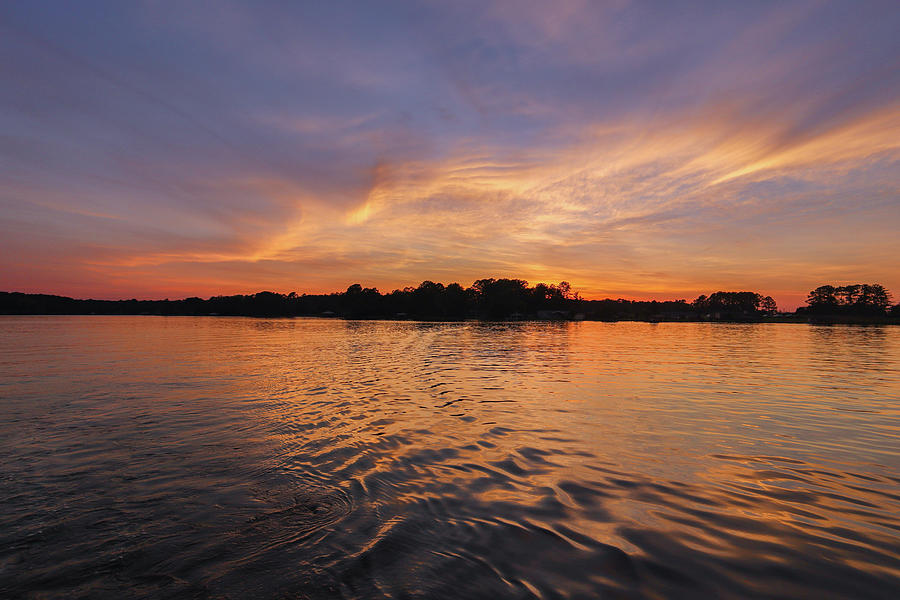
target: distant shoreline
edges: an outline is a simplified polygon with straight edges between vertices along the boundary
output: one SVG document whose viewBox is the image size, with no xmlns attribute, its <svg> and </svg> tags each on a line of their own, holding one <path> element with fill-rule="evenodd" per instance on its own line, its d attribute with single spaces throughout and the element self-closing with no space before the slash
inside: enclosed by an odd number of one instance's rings
<svg viewBox="0 0 900 600">
<path fill-rule="evenodd" d="M 285 315 L 192 314 L 111 313 L 16 313 L 0 312 L 0 317 L 46 317 L 69 316 L 100 317 L 149 317 L 230 318 L 253 319 L 311 319 L 341 321 L 433 323 L 494 323 L 498 324 L 535 323 L 578 323 L 582 322 L 601 323 L 636 323 L 659 324 L 665 323 L 692 324 L 791 324 L 828 326 L 833 325 L 866 326 L 900 325 L 900 319 L 889 317 L 878 319 L 825 319 L 800 316 L 791 316 L 736 320 L 718 319 L 616 319 L 542 319 L 538 318 L 504 319 L 469 318 L 459 319 L 438 319 L 395 317 L 362 317 L 326 316 L 311 314 Z"/>
<path fill-rule="evenodd" d="M 235 316 L 269 318 L 294 317 L 317 317 L 362 320 L 453 322 L 472 320 L 487 322 L 553 321 L 649 322 L 800 323 L 865 325 L 900 324 L 900 305 L 891 306 L 889 292 L 877 284 L 858 284 L 840 287 L 822 286 L 810 292 L 809 305 L 794 312 L 779 311 L 773 298 L 751 291 L 718 291 L 689 302 L 685 299 L 671 300 L 584 299 L 566 282 L 529 286 L 525 280 L 488 278 L 475 281 L 470 287 L 424 281 L 417 288 L 409 287 L 384 293 L 353 283 L 346 291 L 327 294 L 282 294 L 265 291 L 249 295 L 194 297 L 176 300 L 110 300 L 76 299 L 64 296 L 0 291 L 0 315 L 146 315 L 169 316 Z"/>
</svg>

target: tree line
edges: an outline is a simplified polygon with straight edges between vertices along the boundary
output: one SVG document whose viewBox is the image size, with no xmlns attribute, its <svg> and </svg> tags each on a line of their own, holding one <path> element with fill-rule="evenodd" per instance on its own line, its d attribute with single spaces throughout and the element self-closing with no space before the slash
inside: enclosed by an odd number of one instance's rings
<svg viewBox="0 0 900 600">
<path fill-rule="evenodd" d="M 812 290 L 807 297 L 807 306 L 802 308 L 798 311 L 802 314 L 834 316 L 846 315 L 857 316 L 884 316 L 890 313 L 895 316 L 900 316 L 900 304 L 891 308 L 891 295 L 883 286 L 876 284 L 854 284 L 843 286 L 824 285 Z"/>
<path fill-rule="evenodd" d="M 724 320 L 729 321 L 755 321 L 775 317 L 778 309 L 773 298 L 749 291 L 720 291 L 692 300 L 649 301 L 619 299 L 585 300 L 566 283 L 529 285 L 524 279 L 478 279 L 469 287 L 425 281 L 419 285 L 384 293 L 355 283 L 342 292 L 327 294 L 283 294 L 265 291 L 248 295 L 216 296 L 205 299 L 194 297 L 178 300 L 82 300 L 53 295 L 0 292 L 0 314 L 220 315 L 270 317 L 301 316 L 330 316 L 354 319 L 390 318 L 395 319 L 443 320 L 482 319 L 562 319 L 670 321 Z M 798 311 L 799 315 L 815 316 L 885 318 L 900 317 L 900 305 L 890 307 L 890 294 L 880 285 L 860 284 L 840 287 L 824 286 L 810 292 L 807 305 Z"/>
</svg>

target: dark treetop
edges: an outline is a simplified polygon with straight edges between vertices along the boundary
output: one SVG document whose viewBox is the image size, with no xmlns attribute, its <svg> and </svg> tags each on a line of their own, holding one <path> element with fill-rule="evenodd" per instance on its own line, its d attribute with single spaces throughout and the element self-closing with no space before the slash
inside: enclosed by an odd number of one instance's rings
<svg viewBox="0 0 900 600">
<path fill-rule="evenodd" d="M 572 292 L 569 283 L 528 285 L 523 279 L 479 279 L 466 289 L 456 282 L 448 285 L 427 281 L 414 288 L 410 287 L 385 293 L 354 283 L 343 293 L 320 294 L 282 294 L 265 291 L 250 295 L 216 296 L 206 299 L 195 297 L 179 300 L 81 300 L 52 295 L 0 292 L 0 314 L 95 314 L 220 315 L 277 317 L 288 316 L 329 316 L 349 318 L 376 318 L 442 320 L 481 319 L 579 319 L 602 320 L 691 321 L 701 320 L 758 321 L 776 317 L 777 306 L 771 297 L 748 291 L 730 292 L 719 291 L 693 300 L 649 301 L 617 299 L 587 300 Z M 881 285 L 860 284 L 842 287 L 822 286 L 809 293 L 808 306 L 798 309 L 797 316 L 806 319 L 857 322 L 892 322 L 900 319 L 900 305 L 891 307 L 889 294 Z"/>
</svg>

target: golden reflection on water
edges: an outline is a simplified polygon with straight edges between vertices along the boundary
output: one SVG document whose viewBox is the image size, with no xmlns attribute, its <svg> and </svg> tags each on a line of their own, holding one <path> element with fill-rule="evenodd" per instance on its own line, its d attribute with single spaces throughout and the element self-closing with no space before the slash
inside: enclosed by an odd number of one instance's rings
<svg viewBox="0 0 900 600">
<path fill-rule="evenodd" d="M 597 596 L 747 595 L 893 597 L 900 583 L 900 443 L 900 332 L 895 328 L 744 324 L 536 323 L 437 323 L 129 317 L 3 317 L 2 448 L 15 509 L 0 524 L 17 572 L 5 590 L 62 589 L 75 595 L 138 585 L 150 596 L 190 595 L 200 590 L 229 597 L 288 594 L 316 597 L 474 597 Z M 81 567 L 54 578 L 46 561 L 70 560 L 77 549 Z"/>
</svg>

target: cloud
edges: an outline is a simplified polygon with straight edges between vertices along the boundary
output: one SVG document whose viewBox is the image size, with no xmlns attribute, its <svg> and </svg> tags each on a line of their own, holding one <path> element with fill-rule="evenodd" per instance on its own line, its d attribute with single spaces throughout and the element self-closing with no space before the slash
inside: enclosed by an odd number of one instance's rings
<svg viewBox="0 0 900 600">
<path fill-rule="evenodd" d="M 569 280 L 587 294 L 693 294 L 736 285 L 795 298 L 825 278 L 868 277 L 900 291 L 891 259 L 897 252 L 900 118 L 900 50 L 895 33 L 900 22 L 891 5 L 755 4 L 717 8 L 630 3 L 493 3 L 259 6 L 232 1 L 215 5 L 88 3 L 76 14 L 38 3 L 4 8 L 0 53 L 16 59 L 0 61 L 0 160 L 0 230 L 6 287 L 47 291 L 167 295 L 270 289 L 333 290 L 357 278 L 382 287 L 407 285 L 424 279 L 469 280 L 490 275 Z M 865 235 L 844 236 L 850 223 Z"/>
</svg>

